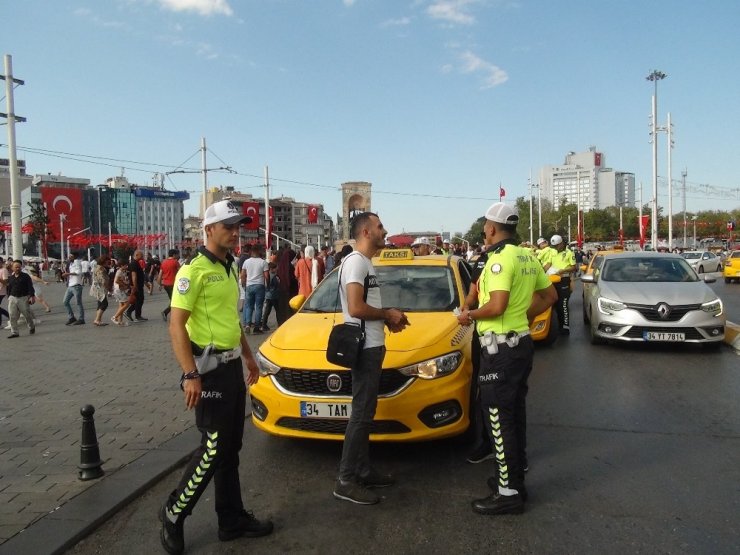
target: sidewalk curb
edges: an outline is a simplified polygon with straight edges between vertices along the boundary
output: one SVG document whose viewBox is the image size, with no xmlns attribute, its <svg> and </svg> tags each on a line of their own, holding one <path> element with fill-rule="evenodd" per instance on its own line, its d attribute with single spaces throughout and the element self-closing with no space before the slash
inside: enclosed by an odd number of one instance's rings
<svg viewBox="0 0 740 555">
<path fill-rule="evenodd" d="M 193 426 L 111 474 L 107 474 L 97 483 L 0 545 L 0 555 L 25 553 L 44 554 L 60 554 L 77 543 L 126 505 L 190 457 L 199 444 L 200 436 L 197 428 Z"/>
<path fill-rule="evenodd" d="M 740 325 L 729 321 L 726 321 L 724 342 L 733 348 L 735 351 L 740 353 Z"/>
</svg>

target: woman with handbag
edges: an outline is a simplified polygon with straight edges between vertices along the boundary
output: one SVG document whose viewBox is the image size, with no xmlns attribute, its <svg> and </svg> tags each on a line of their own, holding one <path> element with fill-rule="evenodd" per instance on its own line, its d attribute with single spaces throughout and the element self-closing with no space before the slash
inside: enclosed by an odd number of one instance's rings
<svg viewBox="0 0 740 555">
<path fill-rule="evenodd" d="M 96 299 L 97 303 L 96 315 L 93 324 L 98 327 L 107 326 L 108 324 L 102 321 L 103 314 L 108 307 L 108 302 L 107 298 L 110 287 L 110 283 L 108 271 L 108 267 L 110 263 L 110 259 L 106 256 L 101 256 L 99 259 L 92 277 L 92 282 L 90 291 L 90 295 Z"/>
</svg>

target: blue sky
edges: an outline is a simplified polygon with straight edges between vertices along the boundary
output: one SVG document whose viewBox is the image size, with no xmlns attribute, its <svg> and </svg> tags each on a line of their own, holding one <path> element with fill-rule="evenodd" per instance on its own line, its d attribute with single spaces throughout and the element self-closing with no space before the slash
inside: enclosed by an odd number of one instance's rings
<svg viewBox="0 0 740 555">
<path fill-rule="evenodd" d="M 465 231 L 498 196 L 499 182 L 506 189 L 508 202 L 527 193 L 527 178 L 542 165 L 563 163 L 565 154 L 595 145 L 614 169 L 634 172 L 648 198 L 651 180 L 651 153 L 648 132 L 652 85 L 644 79 L 654 67 L 669 75 L 659 85 L 659 124 L 664 125 L 669 110 L 674 124 L 673 177 L 688 169 L 688 210 L 740 208 L 737 171 L 740 75 L 740 3 L 728 1 L 442 0 L 163 0 L 0 0 L 0 14 L 6 22 L 0 35 L 0 53 L 13 55 L 14 75 L 27 83 L 15 89 L 15 112 L 29 120 L 17 125 L 17 144 L 21 147 L 132 161 L 108 166 L 20 151 L 31 173 L 59 173 L 100 182 L 122 170 L 132 182 L 149 183 L 153 172 L 173 169 L 197 152 L 202 136 L 208 140 L 210 167 L 229 165 L 242 175 L 210 174 L 209 184 L 231 185 L 260 194 L 264 166 L 269 164 L 273 196 L 283 194 L 308 203 L 322 203 L 333 217 L 341 207 L 340 182 L 373 182 L 373 206 L 391 233 L 415 230 Z M 166 181 L 167 188 L 199 192 L 202 184 L 198 174 L 175 174 Z M 666 134 L 659 135 L 659 175 L 666 176 Z M 666 186 L 660 187 L 660 205 L 667 206 Z M 200 168 L 198 154 L 184 166 Z M 185 208 L 197 211 L 197 195 Z M 699 185 L 710 185 L 710 195 L 698 191 Z M 674 211 L 682 209 L 680 197 L 674 197 Z M 0 143 L 8 143 L 2 126 Z"/>
</svg>

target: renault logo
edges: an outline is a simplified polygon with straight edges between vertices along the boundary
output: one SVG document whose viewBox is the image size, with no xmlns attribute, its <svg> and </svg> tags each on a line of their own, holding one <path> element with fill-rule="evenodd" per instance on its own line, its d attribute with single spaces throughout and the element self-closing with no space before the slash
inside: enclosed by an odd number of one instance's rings
<svg viewBox="0 0 740 555">
<path fill-rule="evenodd" d="M 671 312 L 671 307 L 664 303 L 661 303 L 657 308 L 657 312 L 659 316 L 662 320 L 666 320 L 669 316 Z"/>
<path fill-rule="evenodd" d="M 341 390 L 342 384 L 342 379 L 339 375 L 335 374 L 331 374 L 327 376 L 326 383 L 328 390 L 332 392 L 337 392 Z"/>
</svg>

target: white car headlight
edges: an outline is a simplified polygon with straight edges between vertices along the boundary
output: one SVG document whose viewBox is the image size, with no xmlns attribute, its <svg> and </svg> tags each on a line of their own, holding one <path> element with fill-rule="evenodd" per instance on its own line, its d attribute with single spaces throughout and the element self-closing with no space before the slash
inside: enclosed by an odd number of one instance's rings
<svg viewBox="0 0 740 555">
<path fill-rule="evenodd" d="M 700 305 L 702 310 L 715 316 L 721 315 L 723 311 L 722 301 L 718 298 L 714 300 Z"/>
<path fill-rule="evenodd" d="M 265 377 L 263 376 L 273 375 L 277 374 L 281 369 L 281 368 L 270 361 L 265 357 L 258 351 L 255 357 L 255 359 L 258 365 L 259 369 L 260 376 Z"/>
<path fill-rule="evenodd" d="M 620 311 L 626 308 L 626 306 L 624 303 L 603 297 L 599 297 L 597 302 L 599 311 L 604 314 L 611 314 L 615 312 Z"/>
<path fill-rule="evenodd" d="M 457 351 L 446 355 L 401 368 L 399 370 L 403 375 L 417 377 L 424 379 L 433 379 L 447 375 L 455 371 L 458 367 L 463 358 L 461 352 Z"/>
</svg>

